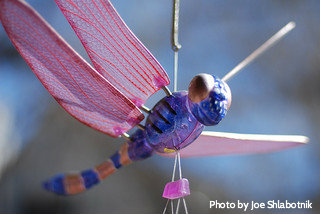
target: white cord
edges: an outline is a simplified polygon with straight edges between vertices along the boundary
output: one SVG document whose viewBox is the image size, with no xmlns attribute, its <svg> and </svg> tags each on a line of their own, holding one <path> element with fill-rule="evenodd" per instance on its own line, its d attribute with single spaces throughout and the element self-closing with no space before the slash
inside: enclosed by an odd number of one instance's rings
<svg viewBox="0 0 320 214">
<path fill-rule="evenodd" d="M 176 153 L 175 158 L 174 165 L 172 177 L 172 183 L 174 181 L 176 169 L 177 159 L 178 155 Z"/>
<path fill-rule="evenodd" d="M 178 75 L 178 51 L 175 51 L 174 54 L 174 92 L 177 92 L 178 88 L 177 90 Z"/>
<path fill-rule="evenodd" d="M 179 171 L 179 176 L 181 180 L 182 178 L 182 174 L 181 165 L 180 158 L 180 154 L 181 153 L 177 152 L 178 159 Z"/>
<path fill-rule="evenodd" d="M 169 198 L 166 203 L 166 205 L 164 209 L 163 214 L 167 213 L 166 212 L 169 201 Z"/>
<path fill-rule="evenodd" d="M 177 150 L 175 157 L 174 166 L 173 168 L 172 179 L 171 181 L 173 182 L 175 178 L 176 168 L 177 163 L 178 161 L 179 172 L 179 176 L 181 180 L 182 178 L 182 174 L 181 159 L 180 154 Z M 168 199 L 166 203 L 166 205 L 163 211 L 163 214 L 165 214 L 166 213 L 169 202 L 170 200 L 171 208 L 171 213 L 174 214 L 174 208 L 173 200 Z M 185 199 L 184 200 L 184 196 L 182 199 L 184 206 L 184 207 L 186 214 L 188 214 L 188 212 Z M 181 201 L 180 197 L 177 203 L 176 211 L 175 213 L 178 214 L 180 205 L 180 199 Z"/>
<path fill-rule="evenodd" d="M 177 203 L 176 214 L 178 214 L 180 202 L 180 198 L 179 198 Z"/>
<path fill-rule="evenodd" d="M 174 214 L 174 209 L 173 200 L 171 200 L 171 210 L 172 214 Z"/>
<path fill-rule="evenodd" d="M 188 214 L 188 210 L 186 204 L 185 198 L 182 198 L 183 201 L 186 214 Z"/>
<path fill-rule="evenodd" d="M 172 182 L 174 181 L 175 175 L 176 170 L 177 160 L 178 155 L 176 153 L 175 158 L 173 170 L 172 177 Z M 165 214 L 167 209 L 168 204 L 170 199 L 168 199 L 166 203 L 166 205 L 164 209 L 163 214 Z M 173 207 L 174 209 L 173 204 L 173 200 L 171 200 L 171 206 L 172 214 L 174 214 L 173 211 L 174 213 L 173 209 L 174 211 Z"/>
</svg>

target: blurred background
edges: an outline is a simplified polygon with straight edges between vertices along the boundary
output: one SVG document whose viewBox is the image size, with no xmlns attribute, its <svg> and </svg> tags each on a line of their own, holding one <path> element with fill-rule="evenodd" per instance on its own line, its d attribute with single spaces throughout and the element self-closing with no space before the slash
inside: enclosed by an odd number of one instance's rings
<svg viewBox="0 0 320 214">
<path fill-rule="evenodd" d="M 298 148 L 270 154 L 243 156 L 230 156 L 186 159 L 182 159 L 183 175 L 190 180 L 191 195 L 186 198 L 190 213 L 242 213 L 238 210 L 227 210 L 209 209 L 209 200 L 229 201 L 264 202 L 268 200 L 311 201 L 313 205 L 313 210 L 258 210 L 251 213 L 319 213 L 320 207 L 320 131 L 320 2 L 316 0 L 262 0 L 258 1 L 214 0 L 181 0 L 180 23 L 180 39 L 179 78 L 178 89 L 186 90 L 192 77 L 199 73 L 210 73 L 222 77 L 268 38 L 290 21 L 295 21 L 297 25 L 296 29 L 274 47 L 229 82 L 233 97 L 232 105 L 225 119 L 216 127 L 207 127 L 206 130 L 245 133 L 270 134 L 298 134 L 310 137 L 310 144 Z M 0 33 L 0 213 L 162 213 L 166 200 L 161 197 L 164 186 L 170 179 L 173 160 L 157 156 L 125 167 L 91 190 L 80 195 L 68 197 L 57 196 L 44 191 L 41 186 L 42 181 L 57 173 L 89 168 L 103 161 L 115 152 L 125 140 L 112 138 L 91 129 L 72 118 L 55 102 L 14 48 L 1 25 Z M 147 0 L 119 0 L 112 2 L 127 24 L 159 61 L 173 80 L 173 54 L 170 43 L 172 0 L 153 1 Z M 89 60 L 81 44 L 64 17 L 53 1 L 27 0 L 82 56 Z M 164 94 L 161 90 L 148 101 L 147 106 L 152 107 Z"/>
</svg>

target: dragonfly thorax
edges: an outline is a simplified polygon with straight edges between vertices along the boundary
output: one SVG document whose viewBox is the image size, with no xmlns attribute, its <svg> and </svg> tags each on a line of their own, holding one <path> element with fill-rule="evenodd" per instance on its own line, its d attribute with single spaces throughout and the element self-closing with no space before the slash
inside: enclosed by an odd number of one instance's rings
<svg viewBox="0 0 320 214">
<path fill-rule="evenodd" d="M 191 112 L 189 107 L 188 98 L 188 93 L 184 91 L 174 93 L 170 96 L 165 97 L 156 104 L 147 118 L 145 126 L 146 128 L 146 137 L 148 142 L 156 151 L 161 153 L 166 152 L 172 152 L 181 149 L 185 147 L 194 141 L 201 133 L 204 127 L 196 118 Z"/>
<path fill-rule="evenodd" d="M 198 74 L 191 82 L 189 88 L 189 92 L 186 91 L 176 92 L 169 96 L 165 97 L 156 104 L 149 115 L 146 121 L 146 137 L 149 144 L 158 152 L 171 152 L 182 149 L 194 141 L 201 133 L 205 125 L 216 125 L 224 118 L 231 102 L 231 93 L 229 88 L 226 83 L 211 75 L 207 74 Z"/>
</svg>

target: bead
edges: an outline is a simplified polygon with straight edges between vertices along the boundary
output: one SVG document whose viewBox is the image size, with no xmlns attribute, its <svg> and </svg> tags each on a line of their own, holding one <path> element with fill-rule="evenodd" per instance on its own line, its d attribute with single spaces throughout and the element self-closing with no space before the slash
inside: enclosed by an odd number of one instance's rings
<svg viewBox="0 0 320 214">
<path fill-rule="evenodd" d="M 71 175 L 66 175 L 64 179 L 64 185 L 66 193 L 66 194 L 70 195 L 72 194 L 76 194 L 84 191 L 86 188 L 83 182 L 84 182 L 83 177 L 78 174 L 69 174 Z"/>
<path fill-rule="evenodd" d="M 189 181 L 185 178 L 182 178 L 182 179 L 172 182 L 166 184 L 162 197 L 169 199 L 176 199 L 184 197 L 190 195 Z"/>
<path fill-rule="evenodd" d="M 63 181 L 65 176 L 64 174 L 59 174 L 49 180 L 44 182 L 43 185 L 43 186 L 46 190 L 51 191 L 57 194 L 65 195 L 66 194 Z"/>
<path fill-rule="evenodd" d="M 115 169 L 113 162 L 109 159 L 109 160 L 102 163 L 95 168 L 95 169 L 97 172 L 99 176 L 100 181 L 101 180 L 104 179 L 108 176 L 112 174 L 116 171 L 116 167 Z"/>
<path fill-rule="evenodd" d="M 81 173 L 82 179 L 83 177 L 84 184 L 86 188 L 87 189 L 96 184 L 99 183 L 99 178 L 98 173 L 91 169 L 84 171 Z"/>
<path fill-rule="evenodd" d="M 115 154 L 110 157 L 110 158 L 112 161 L 115 167 L 115 168 L 119 169 L 122 165 L 120 161 L 120 155 L 117 151 Z"/>
</svg>

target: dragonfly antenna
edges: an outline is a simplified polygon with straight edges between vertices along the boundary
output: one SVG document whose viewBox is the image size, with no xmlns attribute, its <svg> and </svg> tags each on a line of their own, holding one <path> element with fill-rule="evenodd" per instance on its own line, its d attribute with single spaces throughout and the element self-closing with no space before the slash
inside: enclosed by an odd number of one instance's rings
<svg viewBox="0 0 320 214">
<path fill-rule="evenodd" d="M 181 46 L 178 41 L 179 27 L 179 16 L 180 0 L 173 0 L 173 10 L 172 23 L 172 27 L 171 42 L 172 48 L 174 52 L 174 92 L 178 91 L 177 90 L 178 72 L 178 51 L 180 50 Z"/>
<path fill-rule="evenodd" d="M 288 24 L 281 29 L 268 40 L 241 62 L 234 68 L 222 78 L 223 81 L 227 81 L 245 67 L 253 61 L 271 47 L 288 33 L 293 29 L 295 28 L 295 23 L 293 22 L 289 22 Z"/>
</svg>

